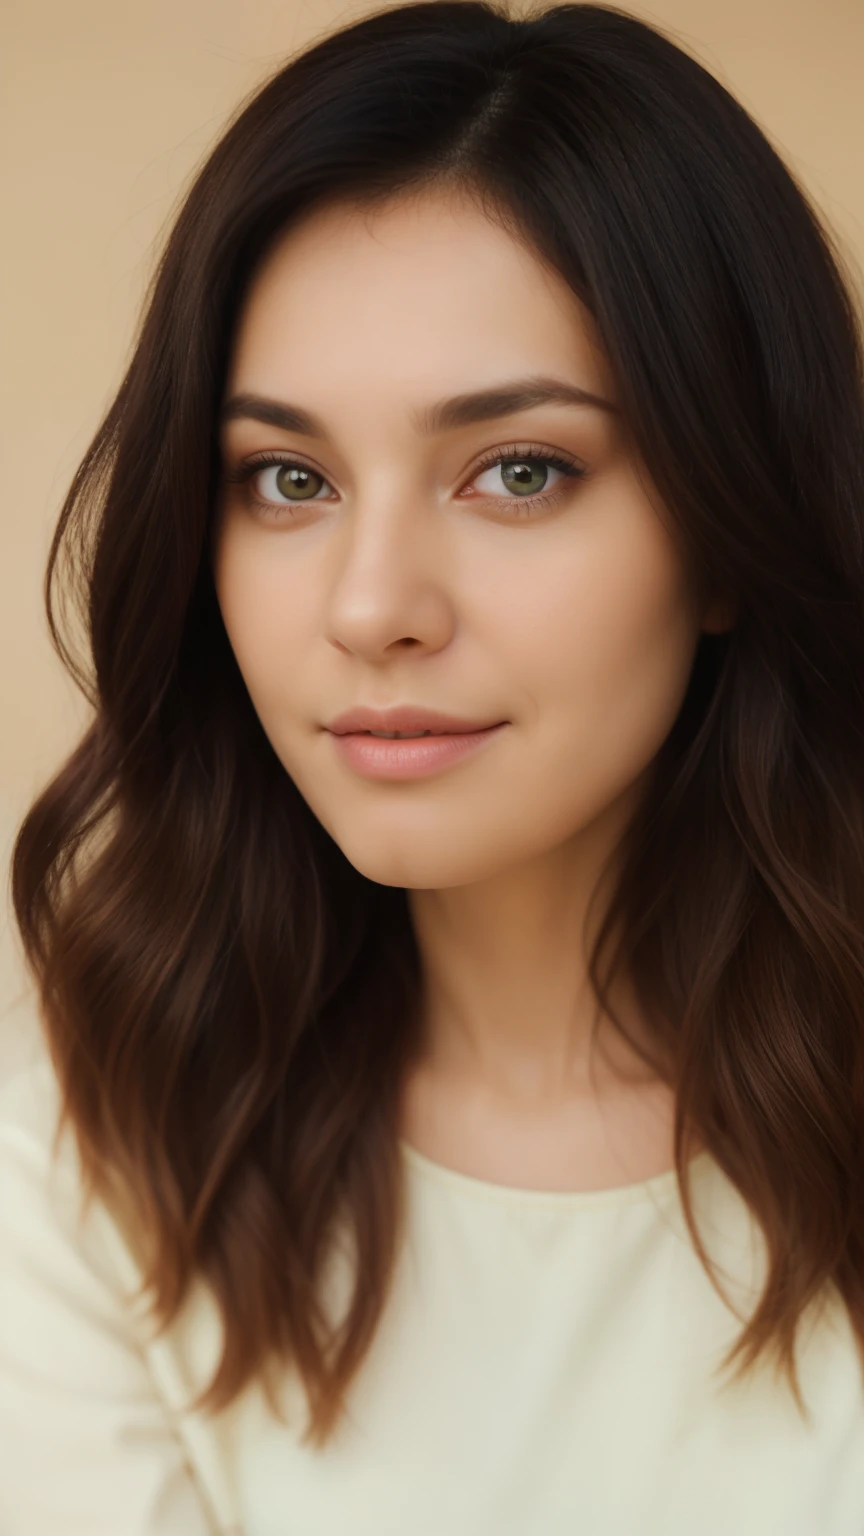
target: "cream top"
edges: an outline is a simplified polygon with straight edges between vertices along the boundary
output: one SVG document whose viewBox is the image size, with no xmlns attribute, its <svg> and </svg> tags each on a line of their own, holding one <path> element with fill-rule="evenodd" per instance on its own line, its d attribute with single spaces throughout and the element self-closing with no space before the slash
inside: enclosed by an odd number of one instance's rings
<svg viewBox="0 0 864 1536">
<path fill-rule="evenodd" d="M 801 1382 L 812 1420 L 804 1423 L 786 1386 L 768 1370 L 726 1391 L 712 1372 L 741 1326 L 711 1285 L 688 1238 L 672 1172 L 618 1189 L 583 1193 L 538 1192 L 493 1185 L 444 1168 L 402 1143 L 408 1176 L 408 1232 L 394 1293 L 349 1403 L 350 1420 L 320 1453 L 299 1442 L 305 1416 L 299 1382 L 286 1372 L 281 1392 L 288 1425 L 270 1416 L 258 1383 L 216 1419 L 185 1411 L 184 1400 L 207 1380 L 217 1357 L 220 1327 L 213 1300 L 199 1283 L 170 1333 L 154 1343 L 128 1299 L 136 1268 L 106 1210 L 98 1206 L 79 1233 L 74 1218 L 80 1185 L 70 1136 L 49 1179 L 49 1154 L 57 1107 L 56 1083 L 45 1056 L 0 1088 L 0 1528 L 5 1536 L 411 1536 L 809 1536 L 861 1536 L 864 1531 L 864 1384 L 850 1326 L 838 1297 L 805 1324 L 799 1343 Z M 761 1237 L 743 1202 L 706 1152 L 692 1164 L 697 1217 L 742 1317 L 749 1314 L 765 1264 Z"/>
</svg>

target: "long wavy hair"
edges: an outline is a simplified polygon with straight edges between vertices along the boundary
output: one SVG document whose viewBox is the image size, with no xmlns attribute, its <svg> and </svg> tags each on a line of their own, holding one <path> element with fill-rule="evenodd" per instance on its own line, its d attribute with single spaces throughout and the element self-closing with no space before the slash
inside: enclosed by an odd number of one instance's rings
<svg viewBox="0 0 864 1536">
<path fill-rule="evenodd" d="M 156 271 L 128 372 L 70 487 L 51 547 L 44 592 L 53 644 L 95 711 L 91 725 L 21 823 L 11 863 L 12 900 L 88 1193 L 107 1200 L 137 1248 L 154 1317 L 167 1328 L 197 1276 L 211 1285 L 224 1321 L 224 1351 L 198 1406 L 218 1412 L 255 1378 L 275 1364 L 298 1369 L 310 1410 L 306 1434 L 319 1447 L 332 1435 L 385 1305 L 405 1223 L 397 1119 L 403 1070 L 415 1043 L 423 976 L 405 892 L 362 877 L 326 833 L 275 756 L 250 701 L 220 617 L 209 558 L 220 471 L 218 416 L 240 303 L 271 241 L 314 205 L 340 199 L 368 205 L 429 186 L 465 189 L 560 272 L 598 324 L 627 424 L 698 581 L 735 595 L 738 617 L 729 632 L 701 636 L 682 709 L 655 761 L 652 785 L 623 842 L 620 874 L 590 960 L 598 1000 L 619 971 L 634 983 L 655 1046 L 644 1056 L 675 1090 L 675 1174 L 693 1242 L 715 1285 L 691 1206 L 687 1160 L 693 1131 L 745 1199 L 766 1237 L 768 1264 L 761 1299 L 723 1364 L 745 1374 L 764 1353 L 778 1360 L 803 1413 L 793 1346 L 802 1311 L 830 1285 L 841 1295 L 864 1354 L 864 392 L 860 322 L 835 241 L 760 128 L 717 80 L 662 32 L 611 6 L 563 3 L 518 19 L 487 0 L 424 0 L 368 15 L 296 55 L 239 111 L 188 191 Z M 348 1231 L 356 1268 L 343 1317 L 328 1314 L 323 1286 L 336 1232 Z M 63 637 L 52 597 L 58 587 L 86 628 L 85 659 Z"/>
</svg>

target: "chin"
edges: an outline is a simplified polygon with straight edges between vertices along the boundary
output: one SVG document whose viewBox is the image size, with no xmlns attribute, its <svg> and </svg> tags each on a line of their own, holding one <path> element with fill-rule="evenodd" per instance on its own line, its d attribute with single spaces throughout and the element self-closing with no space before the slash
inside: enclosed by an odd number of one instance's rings
<svg viewBox="0 0 864 1536">
<path fill-rule="evenodd" d="M 475 853 L 467 855 L 464 849 L 442 849 L 439 838 L 437 847 L 422 848 L 423 839 L 418 837 L 416 846 L 412 848 L 409 839 L 402 835 L 400 847 L 387 849 L 378 842 L 377 846 L 361 845 L 349 838 L 339 837 L 331 827 L 330 834 L 348 860 L 358 872 L 368 879 L 382 885 L 410 889 L 436 889 L 473 884 L 500 868 L 500 851 L 497 859 L 492 855 L 485 861 Z"/>
</svg>

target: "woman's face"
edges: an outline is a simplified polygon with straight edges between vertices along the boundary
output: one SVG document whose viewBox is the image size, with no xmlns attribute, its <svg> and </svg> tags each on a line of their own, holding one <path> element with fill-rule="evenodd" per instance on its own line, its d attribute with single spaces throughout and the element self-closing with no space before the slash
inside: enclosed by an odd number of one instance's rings
<svg viewBox="0 0 864 1536">
<path fill-rule="evenodd" d="M 588 315 L 559 276 L 468 201 L 430 192 L 371 212 L 344 206 L 313 211 L 274 248 L 250 290 L 241 318 L 225 396 L 223 485 L 214 543 L 214 577 L 225 626 L 254 707 L 278 757 L 319 820 L 358 870 L 373 881 L 419 890 L 464 885 L 553 853 L 630 806 L 681 705 L 701 628 L 723 627 L 722 615 L 699 611 L 680 556 L 654 506 L 615 409 L 564 399 L 432 419 L 438 403 L 531 379 L 556 380 L 615 405 L 615 389 Z M 352 706 L 418 705 L 486 724 L 506 721 L 471 752 L 420 777 L 370 777 L 348 761 L 327 725 Z M 261 466 L 241 482 L 236 477 L 263 455 L 285 462 Z"/>
</svg>

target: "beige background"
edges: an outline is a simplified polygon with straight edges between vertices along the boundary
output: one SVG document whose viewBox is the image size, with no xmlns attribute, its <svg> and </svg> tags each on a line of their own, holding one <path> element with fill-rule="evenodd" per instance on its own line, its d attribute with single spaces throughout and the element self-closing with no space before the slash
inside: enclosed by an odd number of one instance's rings
<svg viewBox="0 0 864 1536">
<path fill-rule="evenodd" d="M 2 515 L 0 519 L 0 849 L 6 886 L 12 837 L 29 801 L 68 751 L 86 719 L 86 707 L 49 646 L 42 602 L 42 579 L 51 532 L 70 477 L 123 373 L 143 291 L 172 211 L 202 158 L 237 105 L 292 52 L 377 6 L 304 0 L 5 0 L 0 21 L 2 88 L 2 287 Z M 628 9 L 669 30 L 739 97 L 807 187 L 840 239 L 860 291 L 864 252 L 864 0 L 664 0 L 651 8 L 633 3 Z M 0 919 L 0 1075 L 22 1059 L 33 1036 L 33 1004 L 4 890 Z"/>
</svg>

